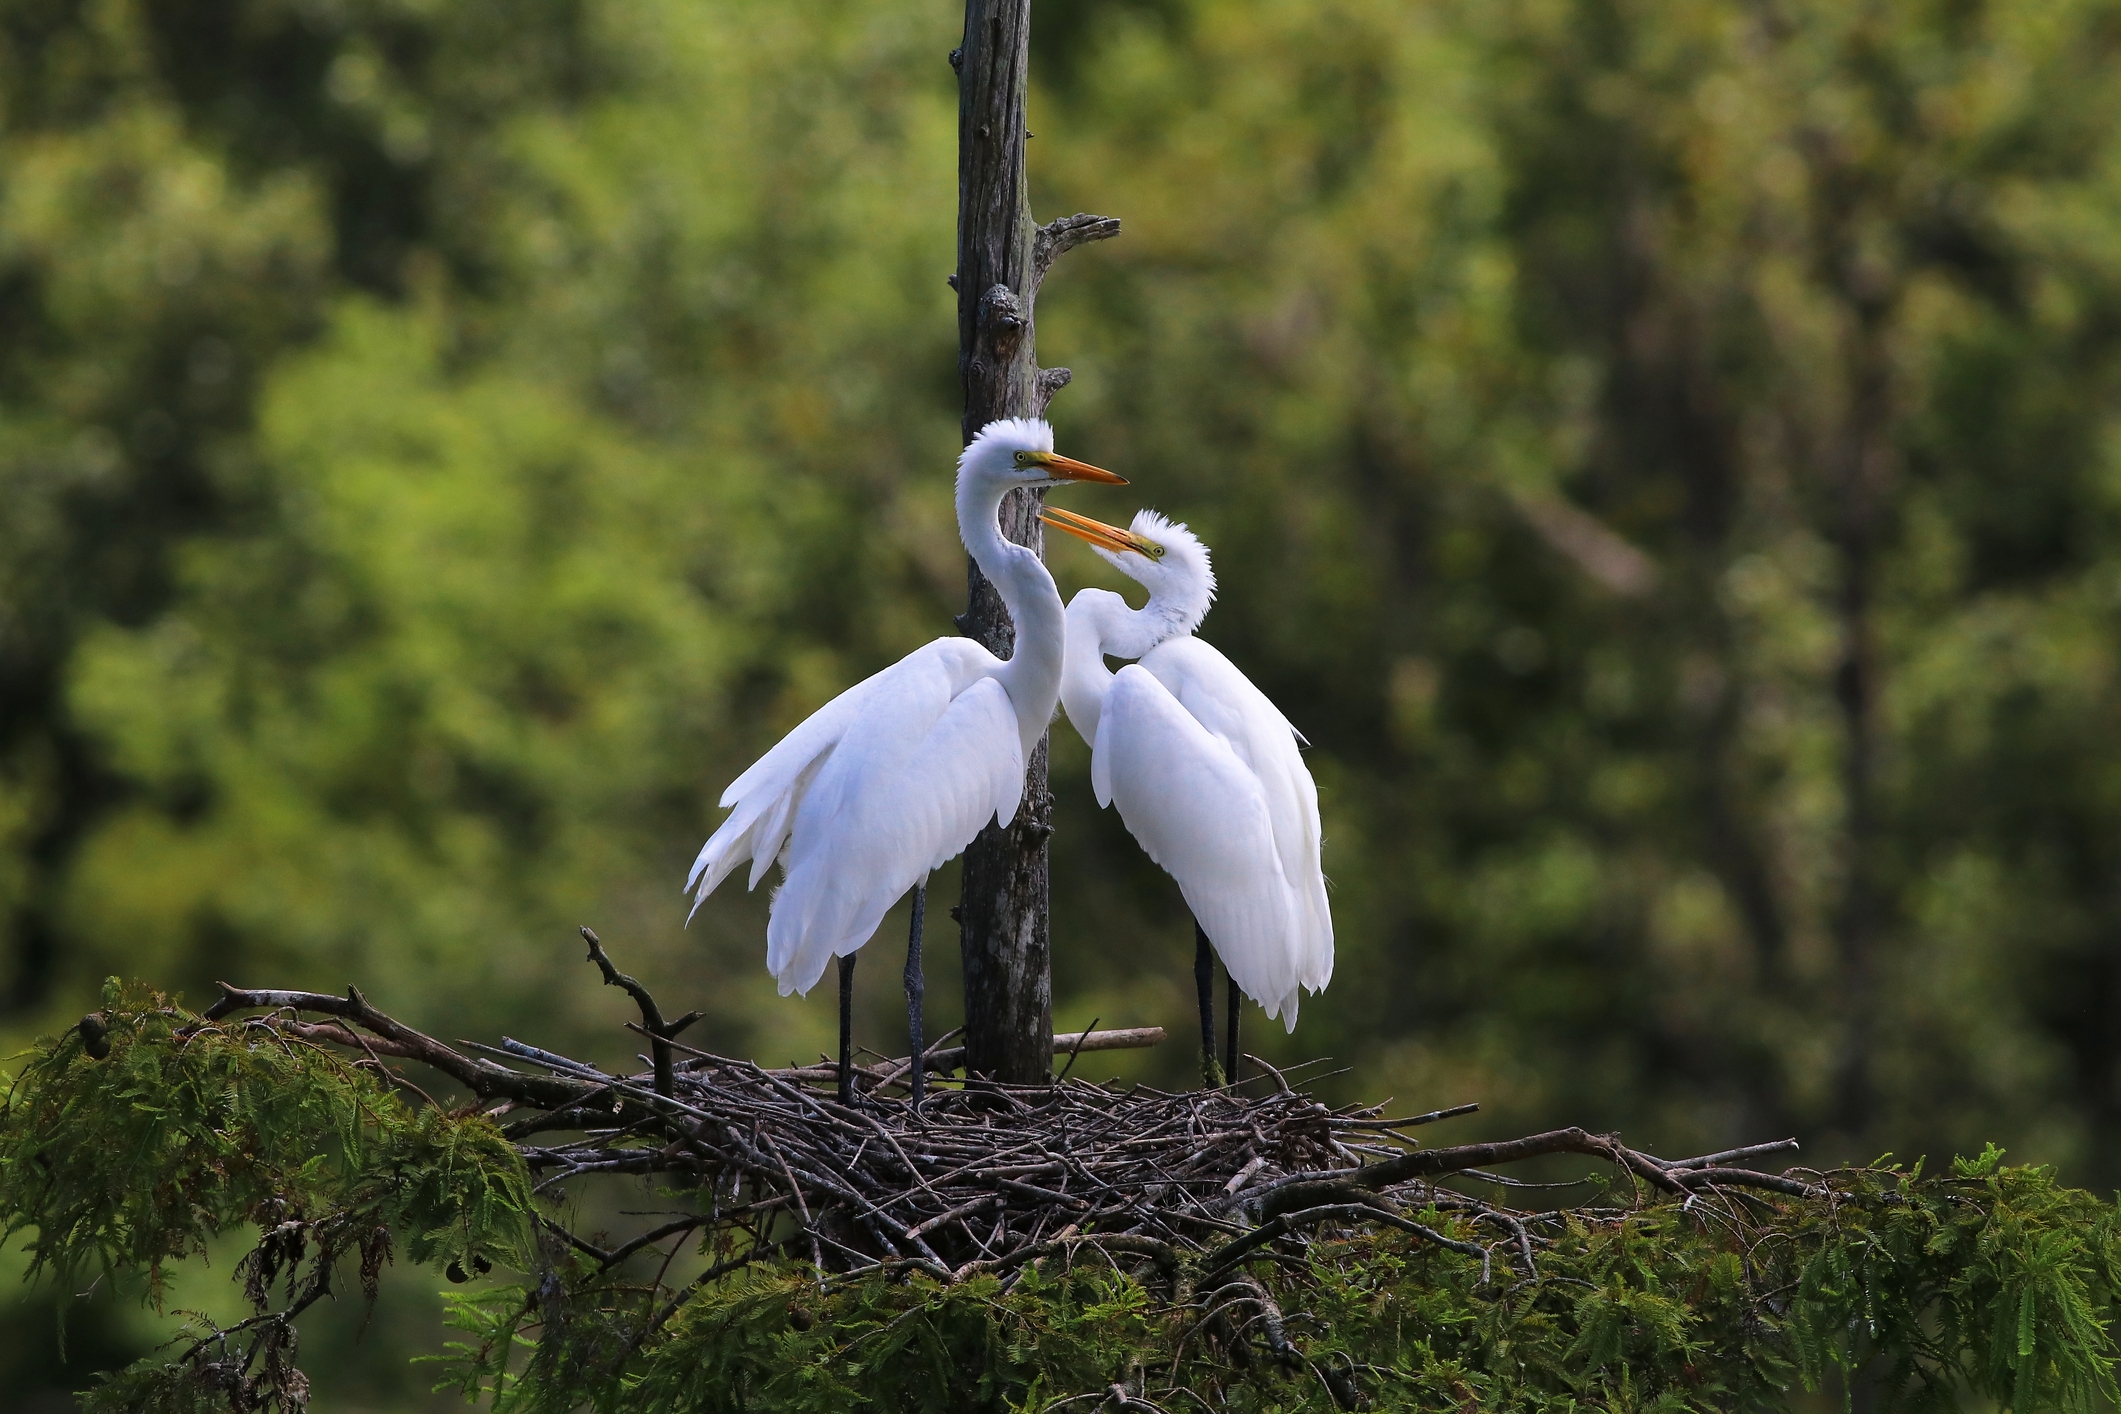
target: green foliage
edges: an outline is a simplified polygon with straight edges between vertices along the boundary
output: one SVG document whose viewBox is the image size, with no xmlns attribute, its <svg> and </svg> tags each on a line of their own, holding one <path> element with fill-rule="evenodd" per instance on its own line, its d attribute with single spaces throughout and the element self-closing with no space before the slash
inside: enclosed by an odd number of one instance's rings
<svg viewBox="0 0 2121 1414">
<path fill-rule="evenodd" d="M 2116 1209 L 2056 1183 L 2050 1169 L 2003 1167 L 1989 1157 L 1937 1178 L 1891 1168 L 1835 1173 L 1833 1202 L 1735 1218 L 1707 1203 L 1571 1215 L 1531 1281 L 1506 1268 L 1482 1288 L 1476 1262 L 1390 1232 L 1325 1245 L 1293 1268 L 1256 1262 L 1254 1275 L 1276 1302 L 1287 1348 L 1276 1352 L 1261 1308 L 1224 1292 L 1173 1296 L 1147 1272 L 1112 1268 L 1089 1249 L 1009 1286 L 987 1276 L 945 1290 L 924 1278 L 820 1283 L 799 1265 L 737 1277 L 697 1295 L 646 1336 L 632 1304 L 607 1300 L 596 1319 L 579 1304 L 542 1332 L 526 1365 L 506 1371 L 534 1312 L 548 1311 L 549 1277 L 531 1307 L 521 1286 L 462 1300 L 455 1321 L 477 1339 L 458 1348 L 457 1389 L 492 1392 L 496 1410 L 698 1411 L 1045 1410 L 1119 1383 L 1165 1407 L 1328 1412 L 1353 1388 L 1383 1407 L 1447 1407 L 1489 1410 L 1768 1411 L 1867 1365 L 1884 1409 L 1951 1408 L 1970 1395 L 2012 1410 L 2092 1414 L 2115 1397 Z M 1457 1237 L 1475 1235 L 1434 1210 L 1422 1219 Z"/>
<path fill-rule="evenodd" d="M 1959 1382 L 2015 1409 L 2094 1409 L 2117 1397 L 2108 1330 L 2121 1280 L 2114 1207 L 2055 1184 L 2051 1168 L 2006 1168 L 1993 1145 L 1981 1157 L 1954 1162 L 1951 1178 L 1927 1183 L 1911 1177 L 1870 1205 L 1816 1219 L 1820 1233 L 1795 1235 L 1818 1244 L 1796 1291 L 1793 1329 L 1802 1370 L 1817 1379 L 1824 1356 L 1849 1371 L 1849 1347 L 1832 1345 L 1834 1333 L 1857 1323 L 1906 1333 L 1893 1353 L 1893 1381 L 1938 1395 Z"/>
<path fill-rule="evenodd" d="M 348 1064 L 322 1049 L 290 1042 L 264 1027 L 205 1023 L 159 996 L 112 982 L 104 995 L 111 1053 L 100 1061 L 86 1054 L 78 1030 L 40 1049 L 18 1076 L 0 1118 L 0 1221 L 8 1235 L 29 1231 L 33 1268 L 72 1284 L 90 1268 L 113 1274 L 148 1271 L 159 1288 L 165 1262 L 205 1252 L 207 1242 L 249 1223 L 282 1244 L 252 1272 L 253 1297 L 261 1307 L 276 1271 L 291 1273 L 313 1241 L 327 1267 L 343 1253 L 357 1254 L 367 1294 L 396 1245 L 421 1265 L 520 1263 L 531 1204 L 522 1162 L 490 1123 L 408 1103 L 372 1069 Z"/>
<path fill-rule="evenodd" d="M 119 1414 L 123 1411 L 151 1411 L 155 1414 L 222 1414 L 229 1407 L 226 1398 L 211 1382 L 199 1379 L 191 1368 L 159 1361 L 144 1361 L 104 1379 L 81 1403 L 85 1414 Z"/>
</svg>

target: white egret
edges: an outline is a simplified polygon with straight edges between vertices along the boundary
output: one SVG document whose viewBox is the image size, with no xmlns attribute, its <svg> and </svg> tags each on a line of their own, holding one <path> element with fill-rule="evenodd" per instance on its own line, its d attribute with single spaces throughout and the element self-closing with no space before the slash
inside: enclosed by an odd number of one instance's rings
<svg viewBox="0 0 2121 1414">
<path fill-rule="evenodd" d="M 965 848 L 991 818 L 1009 823 L 1021 799 L 1027 762 L 1053 715 L 1062 670 L 1065 617 L 1057 587 L 1036 552 L 1005 540 L 996 522 L 1000 502 L 1009 489 L 1081 481 L 1126 484 L 1120 476 L 1054 453 L 1051 427 L 1036 419 L 1005 419 L 988 424 L 960 455 L 955 504 L 962 543 L 998 591 L 1016 629 L 1013 656 L 1005 662 L 966 637 L 940 638 L 845 691 L 810 716 L 726 789 L 719 804 L 733 810 L 702 847 L 685 885 L 697 906 L 739 865 L 750 860 L 753 889 L 777 858 L 785 878 L 773 897 L 768 924 L 768 965 L 783 995 L 809 992 L 834 956 L 840 957 L 840 1096 L 851 1100 L 850 984 L 855 952 L 873 935 L 890 906 L 911 889 L 915 899 L 906 976 L 912 1056 L 922 1055 L 920 950 L 926 876 Z M 917 1104 L 924 1067 L 911 1069 Z"/>
<path fill-rule="evenodd" d="M 1176 879 L 1196 921 L 1196 976 L 1202 1024 L 1204 1077 L 1215 1084 L 1211 945 L 1230 975 L 1228 1080 L 1236 1080 L 1239 989 L 1294 1031 L 1301 988 L 1319 992 L 1331 980 L 1333 931 L 1320 857 L 1322 840 L 1316 786 L 1298 751 L 1303 738 L 1265 695 L 1219 651 L 1192 635 L 1214 599 L 1215 581 L 1207 549 L 1185 526 L 1145 509 L 1127 531 L 1058 509 L 1048 509 L 1044 521 L 1087 542 L 1099 555 L 1150 591 L 1145 607 L 1132 610 L 1118 593 L 1093 588 L 1081 590 L 1067 608 L 1067 652 L 1061 694 L 1067 717 L 1092 750 L 1092 783 L 1099 805 L 1114 805 L 1145 852 Z M 1113 674 L 1105 656 L 1138 659 Z"/>
</svg>

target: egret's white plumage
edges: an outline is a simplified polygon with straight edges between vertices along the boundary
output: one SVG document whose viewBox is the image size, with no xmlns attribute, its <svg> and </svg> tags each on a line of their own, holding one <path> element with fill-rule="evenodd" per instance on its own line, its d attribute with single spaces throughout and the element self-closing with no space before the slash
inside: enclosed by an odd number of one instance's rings
<svg viewBox="0 0 2121 1414">
<path fill-rule="evenodd" d="M 785 872 L 769 913 L 768 965 L 784 995 L 814 987 L 831 958 L 851 953 L 869 939 L 892 904 L 929 873 L 965 848 L 990 818 L 1009 823 L 1020 801 L 1026 762 L 1053 714 L 1062 667 L 1065 618 L 1056 586 L 1036 554 L 1000 535 L 996 517 L 1002 496 L 1013 487 L 1120 478 L 1052 453 L 1052 430 L 1041 420 L 1009 419 L 989 424 L 960 457 L 957 485 L 958 526 L 967 549 L 1000 593 L 1016 628 L 1014 655 L 1005 662 L 967 638 L 940 638 L 844 692 L 813 714 L 730 785 L 719 803 L 733 811 L 705 843 L 686 882 L 695 907 L 746 860 L 754 888 L 777 858 Z"/>
<path fill-rule="evenodd" d="M 1333 932 L 1320 858 L 1322 841 L 1316 786 L 1298 751 L 1303 738 L 1263 693 L 1216 649 L 1192 635 L 1212 601 L 1215 582 L 1206 548 L 1188 530 L 1151 511 L 1139 512 L 1128 532 L 1055 510 L 1047 522 L 1086 540 L 1097 553 L 1150 591 L 1148 603 L 1137 611 L 1110 590 L 1084 589 L 1067 606 L 1067 656 L 1060 695 L 1069 720 L 1092 748 L 1092 783 L 1100 805 L 1114 805 L 1144 850 L 1176 879 L 1193 913 L 1239 987 L 1293 1031 L 1301 989 L 1320 991 L 1332 978 Z M 1107 655 L 1140 660 L 1113 673 L 1104 664 Z"/>
</svg>

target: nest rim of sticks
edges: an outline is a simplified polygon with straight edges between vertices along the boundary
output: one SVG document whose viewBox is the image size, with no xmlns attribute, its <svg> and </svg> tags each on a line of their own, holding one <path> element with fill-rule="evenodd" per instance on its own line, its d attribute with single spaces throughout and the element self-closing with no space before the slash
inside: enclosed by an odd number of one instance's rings
<svg viewBox="0 0 2121 1414">
<path fill-rule="evenodd" d="M 1478 1110 L 1470 1103 L 1392 1119 L 1376 1104 L 1331 1108 L 1291 1083 L 1291 1074 L 1251 1055 L 1252 1076 L 1219 1089 L 1169 1093 L 1140 1083 L 1121 1090 L 1062 1075 L 1045 1086 L 1014 1086 L 948 1074 L 947 1035 L 926 1051 L 927 1095 L 918 1107 L 906 1101 L 911 1057 L 858 1066 L 856 1102 L 840 1103 L 836 1064 L 772 1068 L 699 1050 L 675 1039 L 699 1014 L 666 1021 L 647 989 L 615 968 L 589 929 L 590 961 L 640 1005 L 644 1070 L 621 1075 L 521 1042 L 445 1044 L 382 1013 L 361 996 L 223 987 L 200 1024 L 217 1026 L 242 1011 L 263 1011 L 235 1023 L 334 1047 L 427 1104 L 433 1098 L 385 1060 L 414 1060 L 452 1078 L 522 1154 L 539 1196 L 593 1175 L 680 1179 L 702 1196 L 702 1210 L 604 1248 L 540 1214 L 546 1233 L 605 1271 L 644 1250 L 719 1232 L 741 1251 L 710 1265 L 663 1304 L 658 1326 L 696 1290 L 731 1272 L 784 1255 L 808 1262 L 821 1283 L 884 1273 L 923 1274 L 948 1285 L 988 1273 L 1013 1283 L 1031 1263 L 1088 1249 L 1115 1266 L 1199 1290 L 1243 1280 L 1248 1261 L 1300 1257 L 1308 1243 L 1389 1228 L 1480 1263 L 1481 1283 L 1537 1279 L 1537 1253 L 1566 1217 L 1618 1220 L 1657 1194 L 1740 1231 L 1775 1198 L 1832 1202 L 1825 1174 L 1744 1166 L 1798 1150 L 1793 1138 L 1671 1161 L 1575 1126 L 1502 1141 L 1424 1148 L 1414 1132 Z M 1488 1170 L 1549 1155 L 1577 1155 L 1608 1165 L 1631 1190 L 1627 1204 L 1519 1205 L 1447 1185 L 1454 1179 L 1506 1194 L 1569 1191 L 1598 1178 L 1529 1184 Z M 1072 1052 L 1125 1044 L 1093 1030 L 1055 1039 Z M 1453 1217 L 1456 1237 L 1432 1224 L 1439 1213 Z"/>
</svg>

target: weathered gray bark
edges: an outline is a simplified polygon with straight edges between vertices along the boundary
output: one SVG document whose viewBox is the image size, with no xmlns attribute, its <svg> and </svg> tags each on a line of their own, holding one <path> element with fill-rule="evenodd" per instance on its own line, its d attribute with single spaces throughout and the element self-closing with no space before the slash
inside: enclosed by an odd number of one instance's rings
<svg viewBox="0 0 2121 1414">
<path fill-rule="evenodd" d="M 1035 359 L 1033 309 L 1039 284 L 1054 256 L 1077 244 L 1118 234 L 1118 221 L 1080 214 L 1038 229 L 1031 216 L 1025 165 L 1029 0 L 968 0 L 963 45 L 951 58 L 960 76 L 960 195 L 957 275 L 961 376 L 965 392 L 964 437 L 967 442 L 989 421 L 1008 416 L 1042 416 L 1051 397 L 1068 379 L 1067 369 L 1039 370 Z M 989 824 L 965 854 L 961 903 L 953 913 L 962 928 L 966 1068 L 1011 1083 L 1037 1083 L 1051 1073 L 1052 1045 L 1047 853 L 1051 814 L 1044 740 L 1030 762 L 1022 804 L 1008 829 Z M 972 565 L 968 611 L 958 622 L 966 634 L 1004 658 L 1013 651 L 1013 626 L 995 590 Z M 1003 502 L 1000 525 L 1007 538 L 1043 552 L 1038 493 L 1017 490 Z"/>
</svg>

